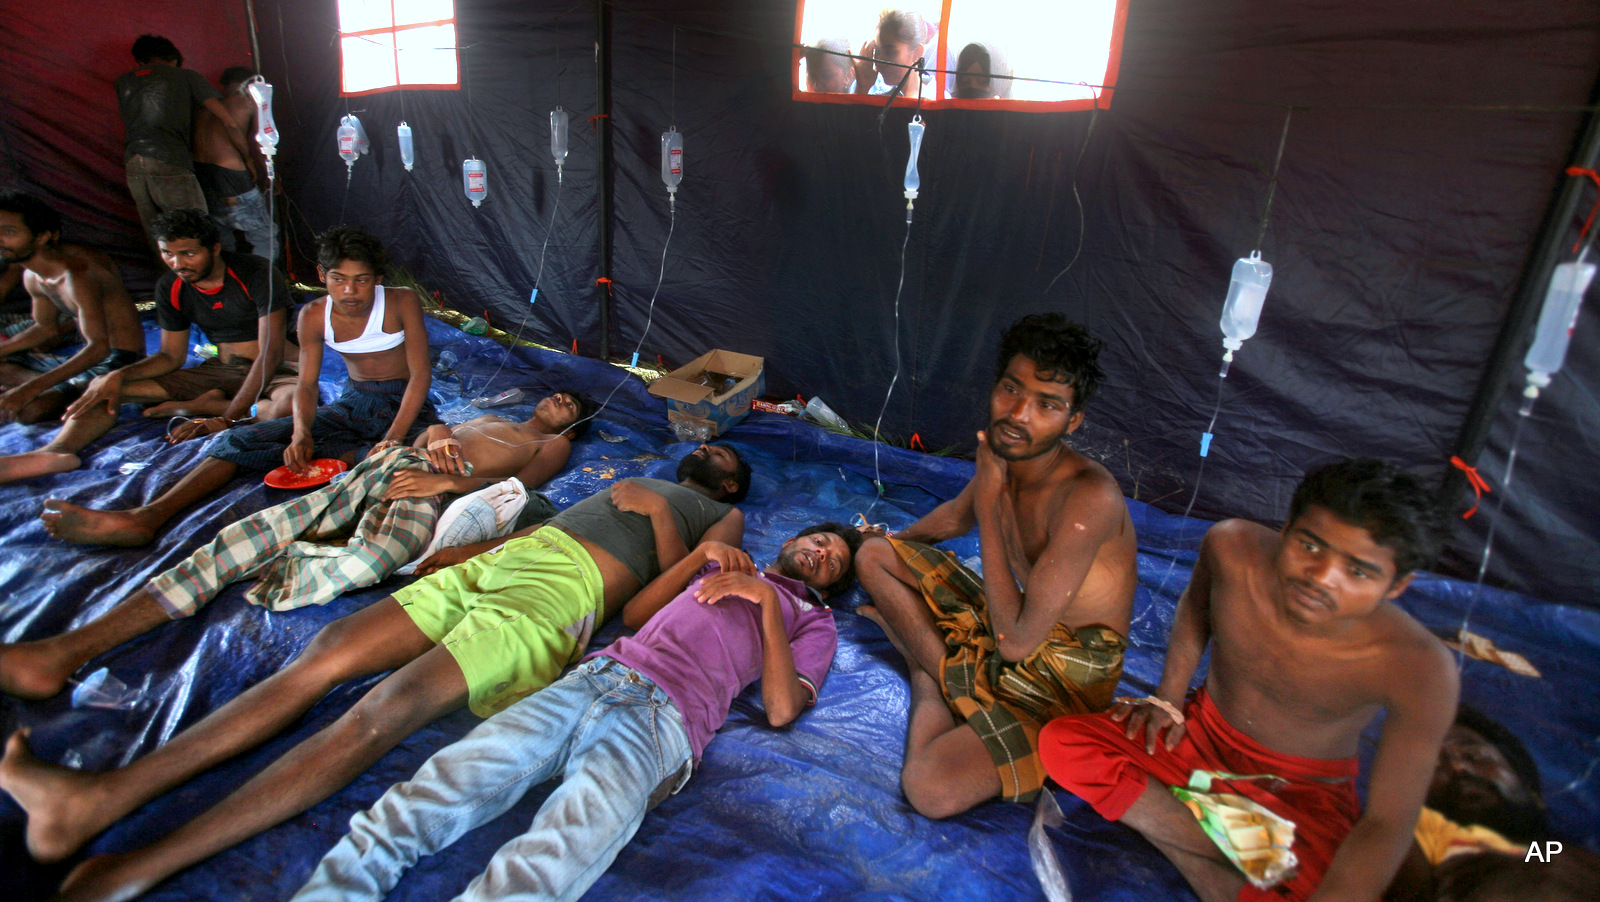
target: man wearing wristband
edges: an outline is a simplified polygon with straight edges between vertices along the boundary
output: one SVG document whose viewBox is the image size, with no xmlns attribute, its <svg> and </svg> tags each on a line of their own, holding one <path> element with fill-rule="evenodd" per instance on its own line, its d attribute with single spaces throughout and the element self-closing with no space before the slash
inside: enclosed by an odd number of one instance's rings
<svg viewBox="0 0 1600 902">
<path fill-rule="evenodd" d="M 293 398 L 293 417 L 226 429 L 207 446 L 206 459 L 151 503 L 129 511 L 94 511 L 57 499 L 47 499 L 41 518 L 50 534 L 73 543 L 134 547 L 148 544 L 166 521 L 226 484 L 240 468 L 265 471 L 282 464 L 301 472 L 313 459 L 335 457 L 351 463 L 378 441 L 401 442 L 437 419 L 427 398 L 431 375 L 421 303 L 412 289 L 386 289 L 382 283 L 389 255 L 375 237 L 356 227 L 335 227 L 318 238 L 319 276 L 328 287 L 329 296 L 304 305 L 299 316 L 299 376 Z M 337 401 L 320 409 L 318 381 L 325 344 L 342 357 L 349 373 L 345 388 Z"/>
<path fill-rule="evenodd" d="M 151 227 L 170 272 L 159 279 L 154 290 L 156 320 L 162 331 L 159 351 L 129 365 L 95 377 L 66 410 L 62 429 L 44 449 L 0 458 L 0 484 L 76 469 L 81 463 L 79 452 L 114 426 L 121 403 L 158 401 L 144 413 L 152 417 L 205 410 L 213 416 L 188 422 L 169 432 L 169 442 L 215 434 L 250 415 L 259 397 L 261 420 L 288 414 L 297 375 L 290 361 L 298 351 L 285 335 L 292 300 L 285 281 L 259 257 L 221 252 L 216 228 L 201 210 L 175 210 L 157 215 Z M 191 327 L 196 325 L 219 350 L 216 357 L 184 370 Z"/>
</svg>

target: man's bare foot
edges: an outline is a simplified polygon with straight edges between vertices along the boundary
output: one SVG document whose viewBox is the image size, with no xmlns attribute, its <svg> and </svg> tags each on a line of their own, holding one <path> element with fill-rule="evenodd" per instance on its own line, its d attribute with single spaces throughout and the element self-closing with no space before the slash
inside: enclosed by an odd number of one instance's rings
<svg viewBox="0 0 1600 902">
<path fill-rule="evenodd" d="M 0 644 L 0 693 L 28 700 L 43 700 L 61 692 L 73 670 L 62 671 L 62 662 L 35 643 L 20 643 L 11 645 Z"/>
<path fill-rule="evenodd" d="M 0 485 L 52 474 L 66 472 L 76 469 L 82 464 L 79 457 L 73 454 L 41 450 L 0 457 Z"/>
<path fill-rule="evenodd" d="M 108 854 L 91 857 L 82 862 L 69 873 L 54 899 L 60 902 L 121 902 L 141 896 L 164 876 L 145 872 L 149 869 L 141 866 L 142 852 Z"/>
<path fill-rule="evenodd" d="M 16 731 L 6 742 L 4 756 L 0 760 L 0 788 L 7 792 L 27 814 L 26 845 L 31 855 L 40 863 L 52 863 L 70 856 L 107 826 L 100 813 L 106 810 L 95 776 L 38 760 L 27 746 L 26 729 Z"/>
<path fill-rule="evenodd" d="M 220 389 L 211 389 L 194 399 L 186 400 L 171 400 L 159 403 L 145 409 L 143 416 L 154 418 L 176 416 L 219 416 L 225 413 L 230 399 Z"/>
<path fill-rule="evenodd" d="M 44 501 L 44 510 L 40 517 L 49 533 L 56 538 L 75 544 L 135 547 L 146 545 L 153 541 L 155 531 L 132 513 L 120 511 L 103 511 L 90 509 L 52 498 Z"/>
</svg>

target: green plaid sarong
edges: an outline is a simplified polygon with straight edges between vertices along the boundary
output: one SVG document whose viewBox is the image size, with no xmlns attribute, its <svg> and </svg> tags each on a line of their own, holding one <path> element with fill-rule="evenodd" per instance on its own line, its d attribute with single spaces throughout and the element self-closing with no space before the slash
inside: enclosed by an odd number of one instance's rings
<svg viewBox="0 0 1600 902">
<path fill-rule="evenodd" d="M 940 684 L 952 712 L 976 731 L 993 758 L 1003 787 L 1002 798 L 1013 801 L 1033 801 L 1047 776 L 1036 752 L 1041 726 L 1057 716 L 1103 711 L 1110 707 L 1121 674 L 1126 641 L 1114 629 L 1096 626 L 1074 630 L 1056 623 L 1036 650 L 1021 662 L 1007 662 L 997 653 L 982 580 L 948 552 L 922 543 L 889 539 L 902 560 L 918 576 L 922 592 L 946 641 L 947 653 L 941 664 Z"/>
<path fill-rule="evenodd" d="M 357 464 L 346 477 L 301 497 L 258 512 L 223 528 L 213 541 L 193 552 L 187 559 L 152 579 L 144 588 L 175 618 L 190 616 L 230 584 L 258 575 L 259 579 L 246 594 L 247 600 L 275 611 L 326 603 L 347 591 L 377 584 L 426 547 L 441 509 L 438 497 L 382 501 L 394 473 L 404 469 L 429 469 L 427 457 L 415 448 L 396 448 Z"/>
</svg>

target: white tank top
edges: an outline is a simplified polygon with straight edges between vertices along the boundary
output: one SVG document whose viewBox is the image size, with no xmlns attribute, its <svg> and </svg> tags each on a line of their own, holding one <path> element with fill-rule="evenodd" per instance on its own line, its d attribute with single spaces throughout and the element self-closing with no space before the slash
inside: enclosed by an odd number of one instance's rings
<svg viewBox="0 0 1600 902">
<path fill-rule="evenodd" d="M 362 333 L 354 339 L 342 342 L 336 341 L 331 320 L 332 300 L 325 301 L 324 310 L 325 343 L 330 348 L 342 354 L 374 353 L 389 350 L 403 344 L 405 337 L 404 331 L 389 334 L 383 331 L 385 308 L 385 287 L 379 284 L 375 289 L 375 298 L 365 327 Z"/>
</svg>

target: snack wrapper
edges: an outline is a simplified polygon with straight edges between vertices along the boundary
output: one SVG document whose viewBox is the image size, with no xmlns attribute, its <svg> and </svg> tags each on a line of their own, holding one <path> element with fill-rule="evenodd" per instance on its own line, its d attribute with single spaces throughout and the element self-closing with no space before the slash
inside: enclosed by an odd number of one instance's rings
<svg viewBox="0 0 1600 902">
<path fill-rule="evenodd" d="M 1260 889 L 1271 888 L 1292 876 L 1299 863 L 1291 848 L 1295 832 L 1295 823 L 1272 812 L 1253 800 L 1234 794 L 1210 791 L 1212 780 L 1281 779 L 1270 775 L 1246 776 L 1198 771 L 1192 773 L 1187 786 L 1174 786 L 1169 789 L 1194 815 L 1205 833 L 1244 874 L 1252 885 Z"/>
</svg>

